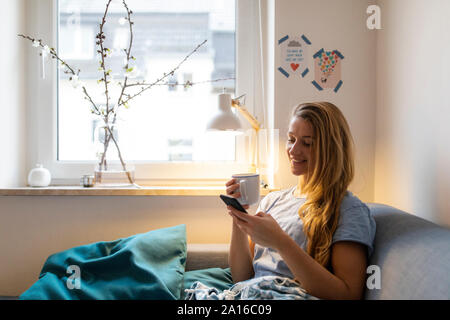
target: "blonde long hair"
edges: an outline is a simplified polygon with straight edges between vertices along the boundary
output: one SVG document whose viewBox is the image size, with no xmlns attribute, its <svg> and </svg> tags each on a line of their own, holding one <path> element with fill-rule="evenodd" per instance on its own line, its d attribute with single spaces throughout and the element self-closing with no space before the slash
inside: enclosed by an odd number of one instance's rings
<svg viewBox="0 0 450 320">
<path fill-rule="evenodd" d="M 291 117 L 301 117 L 312 125 L 314 132 L 314 137 L 311 148 L 316 160 L 314 168 L 308 168 L 309 180 L 305 182 L 304 176 L 299 177 L 299 183 L 302 193 L 306 194 L 306 200 L 299 210 L 299 215 L 303 222 L 303 230 L 307 238 L 307 253 L 323 266 L 328 268 L 331 254 L 330 250 L 332 238 L 338 224 L 340 213 L 340 205 L 354 176 L 354 144 L 348 124 L 342 112 L 334 105 L 328 102 L 317 102 L 313 103 L 304 103 L 295 107 Z"/>
</svg>

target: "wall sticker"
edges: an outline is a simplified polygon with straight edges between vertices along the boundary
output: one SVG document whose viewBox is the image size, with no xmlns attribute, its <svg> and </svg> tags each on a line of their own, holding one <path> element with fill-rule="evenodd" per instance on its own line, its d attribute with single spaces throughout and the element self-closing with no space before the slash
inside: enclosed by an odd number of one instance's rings
<svg viewBox="0 0 450 320">
<path fill-rule="evenodd" d="M 310 40 L 304 35 L 298 36 L 291 36 L 287 35 L 282 38 L 278 40 L 278 43 L 280 51 L 280 65 L 278 69 L 281 74 L 288 78 L 292 75 L 298 74 L 302 77 L 304 77 L 308 74 L 309 70 L 308 61 L 309 56 L 308 53 L 308 48 L 311 44 Z"/>
<path fill-rule="evenodd" d="M 311 82 L 317 89 L 321 91 L 327 88 L 332 88 L 336 92 L 340 89 L 343 83 L 341 76 L 341 62 L 345 57 L 337 50 L 329 51 L 325 51 L 322 47 L 322 49 L 315 53 L 313 57 L 314 59 L 314 66 L 315 72 L 314 81 Z"/>
</svg>

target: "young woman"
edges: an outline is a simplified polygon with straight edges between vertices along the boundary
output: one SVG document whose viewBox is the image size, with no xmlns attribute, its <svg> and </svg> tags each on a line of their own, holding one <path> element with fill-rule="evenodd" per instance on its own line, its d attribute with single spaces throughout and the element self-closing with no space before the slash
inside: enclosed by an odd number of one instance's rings
<svg viewBox="0 0 450 320">
<path fill-rule="evenodd" d="M 373 250 L 376 225 L 368 207 L 347 189 L 354 176 L 353 142 L 349 127 L 342 113 L 335 105 L 326 102 L 301 104 L 294 108 L 289 126 L 286 148 L 292 174 L 298 177 L 298 184 L 292 188 L 270 193 L 260 203 L 256 215 L 248 215 L 228 206 L 228 212 L 233 219 L 232 234 L 229 257 L 233 283 L 267 275 L 276 275 L 295 279 L 308 294 L 321 299 L 363 299 L 366 275 L 367 260 Z M 240 186 L 232 179 L 226 183 L 228 195 L 238 198 L 240 194 L 236 191 Z"/>
</svg>

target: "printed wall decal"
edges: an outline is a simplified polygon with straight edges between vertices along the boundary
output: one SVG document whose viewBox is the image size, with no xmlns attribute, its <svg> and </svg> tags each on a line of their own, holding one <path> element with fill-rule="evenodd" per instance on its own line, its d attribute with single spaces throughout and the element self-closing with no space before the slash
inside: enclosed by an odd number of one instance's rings
<svg viewBox="0 0 450 320">
<path fill-rule="evenodd" d="M 323 89 L 332 88 L 336 92 L 340 89 L 343 83 L 341 78 L 342 74 L 341 69 L 341 63 L 344 57 L 338 50 L 326 51 L 322 47 L 322 49 L 315 53 L 313 57 L 314 58 L 315 80 L 311 82 L 318 90 L 322 91 Z"/>
<path fill-rule="evenodd" d="M 287 79 L 290 75 L 297 74 L 304 78 L 309 72 L 308 62 L 307 58 L 309 57 L 308 52 L 308 48 L 311 44 L 310 40 L 304 35 L 291 37 L 287 35 L 282 38 L 278 40 L 278 43 L 280 51 L 280 65 L 278 69 Z"/>
</svg>

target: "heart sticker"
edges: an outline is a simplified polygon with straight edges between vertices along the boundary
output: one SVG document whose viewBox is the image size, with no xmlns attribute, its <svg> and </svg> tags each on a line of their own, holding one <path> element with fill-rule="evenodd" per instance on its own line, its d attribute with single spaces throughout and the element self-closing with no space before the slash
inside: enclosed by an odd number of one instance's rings
<svg viewBox="0 0 450 320">
<path fill-rule="evenodd" d="M 290 65 L 294 72 L 295 70 L 296 72 L 296 70 L 299 66 L 299 64 L 290 63 L 292 64 Z"/>
</svg>

